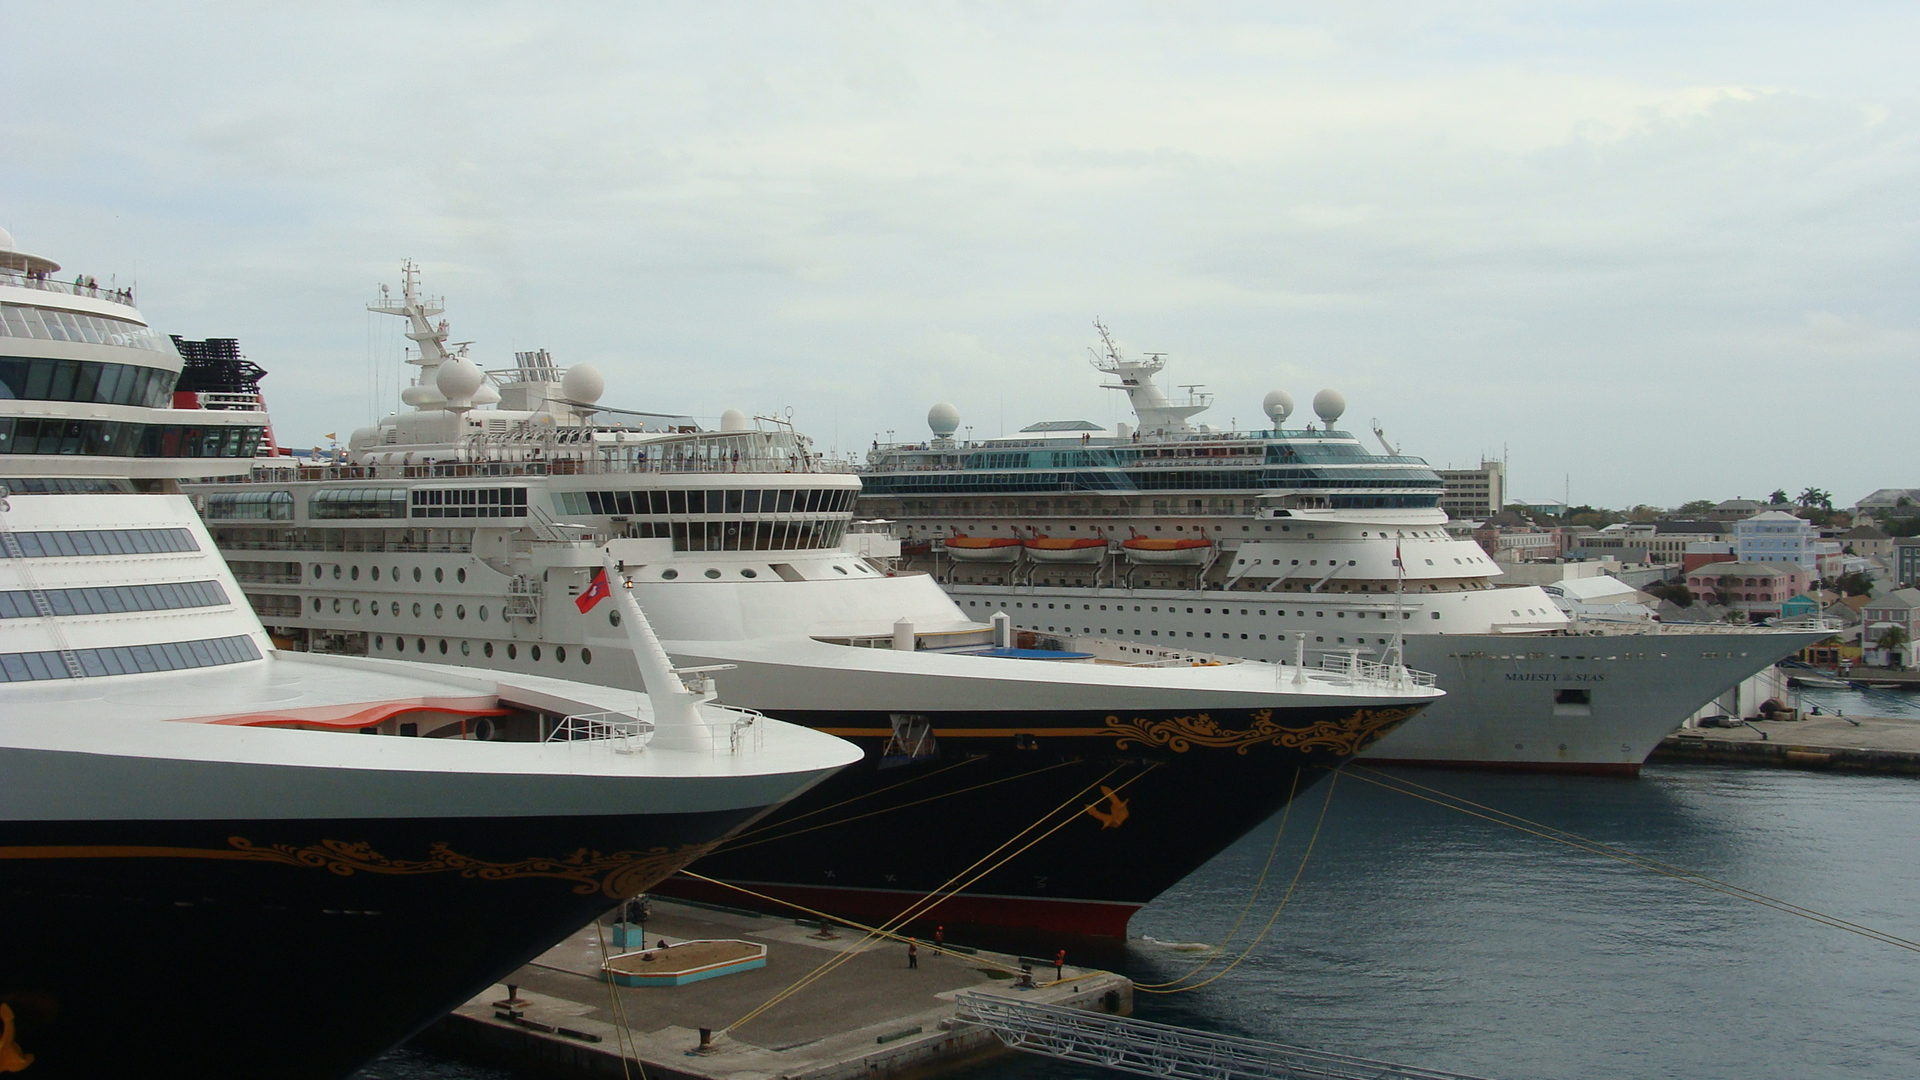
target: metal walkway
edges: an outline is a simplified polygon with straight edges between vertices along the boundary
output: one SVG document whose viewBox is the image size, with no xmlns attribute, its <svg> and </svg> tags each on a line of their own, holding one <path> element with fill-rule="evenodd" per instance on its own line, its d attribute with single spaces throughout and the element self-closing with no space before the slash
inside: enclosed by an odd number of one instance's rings
<svg viewBox="0 0 1920 1080">
<path fill-rule="evenodd" d="M 956 996 L 960 1019 L 989 1028 L 1010 1048 L 1152 1077 L 1171 1077 L 1183 1080 L 1474 1080 L 1478 1078 L 1217 1034 L 1050 1005 L 1022 1002 L 995 995 L 964 993 Z"/>
</svg>

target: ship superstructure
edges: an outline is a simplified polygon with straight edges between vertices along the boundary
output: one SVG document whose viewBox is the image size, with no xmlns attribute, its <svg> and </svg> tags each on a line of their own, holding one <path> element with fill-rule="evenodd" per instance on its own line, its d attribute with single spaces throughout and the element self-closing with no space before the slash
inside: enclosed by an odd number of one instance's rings
<svg viewBox="0 0 1920 1080">
<path fill-rule="evenodd" d="M 852 526 L 860 479 L 783 421 L 728 411 L 714 430 L 682 417 L 605 408 L 601 376 L 584 363 L 561 369 L 544 353 L 522 354 L 512 367 L 484 372 L 443 345 L 447 330 L 410 275 L 374 307 L 406 318 L 434 380 L 407 388 L 407 408 L 352 436 L 343 463 L 307 468 L 265 459 L 248 478 L 194 485 L 211 531 L 262 617 L 287 643 L 320 651 L 427 660 L 632 685 L 639 675 L 616 610 L 588 607 L 606 548 L 676 663 L 717 666 L 721 700 L 856 740 L 866 759 L 703 861 L 701 872 L 837 914 L 883 920 L 928 897 L 943 898 L 928 920 L 1026 927 L 1050 933 L 1121 935 L 1132 912 L 1265 818 L 1322 774 L 1437 697 L 1424 677 L 1397 666 L 1341 657 L 1322 668 L 1213 662 L 1184 650 L 1029 634 L 964 614 L 926 573 L 897 571 L 898 542 Z M 977 874 L 962 871 L 1019 836 Z"/>
<path fill-rule="evenodd" d="M 678 869 L 767 809 L 853 760 L 847 743 L 747 712 L 719 708 L 657 665 L 651 681 L 668 707 L 657 710 L 636 692 L 558 679 L 279 651 L 254 614 L 176 478 L 247 473 L 268 424 L 255 398 L 221 389 L 180 389 L 184 358 L 135 308 L 131 291 L 56 280 L 53 261 L 21 252 L 0 235 L 0 561 L 0 1071 L 39 1076 L 342 1077 L 511 971 L 596 915 Z"/>
<path fill-rule="evenodd" d="M 1441 478 L 1418 456 L 1375 452 L 1337 425 L 1346 408 L 1342 394 L 1324 389 L 1312 401 L 1319 425 L 1290 426 L 1292 395 L 1274 390 L 1261 404 L 1270 426 L 1252 431 L 1220 431 L 1194 421 L 1211 403 L 1196 392 L 1175 404 L 1154 383 L 1165 357 L 1128 358 L 1099 324 L 1093 366 L 1129 397 L 1138 423 L 1105 426 L 1082 420 L 1042 421 L 1009 436 L 959 441 L 960 412 L 945 402 L 930 410 L 927 441 L 874 446 L 863 474 L 862 514 L 888 520 L 903 543 L 903 566 L 926 570 L 974 617 L 1005 610 L 1018 627 L 1042 634 L 1090 635 L 1267 660 L 1350 653 L 1405 662 L 1436 673 L 1450 697 L 1364 752 L 1367 760 L 1634 773 L 1657 742 L 1703 704 L 1826 631 L 1576 625 L 1539 586 L 1498 587 L 1501 569 L 1474 540 L 1448 533 Z"/>
</svg>

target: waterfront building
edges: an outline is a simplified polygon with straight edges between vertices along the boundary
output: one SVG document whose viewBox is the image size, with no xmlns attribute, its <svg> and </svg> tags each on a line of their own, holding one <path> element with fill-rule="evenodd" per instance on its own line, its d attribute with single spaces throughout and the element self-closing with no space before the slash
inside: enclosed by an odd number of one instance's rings
<svg viewBox="0 0 1920 1080">
<path fill-rule="evenodd" d="M 1500 512 L 1505 506 L 1505 462 L 1496 460 L 1483 460 L 1477 469 L 1435 469 L 1444 486 L 1439 507 L 1452 518 L 1473 521 L 1483 521 Z"/>
<path fill-rule="evenodd" d="M 1779 616 L 1784 602 L 1809 589 L 1811 582 L 1810 573 L 1796 564 L 1785 562 L 1757 562 L 1739 560 L 1708 564 L 1686 574 L 1686 584 L 1697 598 L 1758 617 Z"/>
</svg>

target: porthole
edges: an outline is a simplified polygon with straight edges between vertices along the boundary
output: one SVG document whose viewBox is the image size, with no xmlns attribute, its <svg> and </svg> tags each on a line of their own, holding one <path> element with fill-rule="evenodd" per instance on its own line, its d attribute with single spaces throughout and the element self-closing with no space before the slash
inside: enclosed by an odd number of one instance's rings
<svg viewBox="0 0 1920 1080">
<path fill-rule="evenodd" d="M 478 616 L 481 621 L 487 621 L 489 618 L 489 610 L 485 605 L 481 605 L 478 609 Z"/>
<path fill-rule="evenodd" d="M 377 635 L 374 640 L 374 646 L 376 650 L 384 649 L 384 636 L 381 635 Z"/>
<path fill-rule="evenodd" d="M 448 653 L 449 644 L 446 639 L 440 639 L 438 643 L 438 647 L 440 654 L 445 655 Z"/>
<path fill-rule="evenodd" d="M 420 582 L 422 579 L 421 569 L 417 566 L 412 569 L 412 577 L 415 582 Z"/>
<path fill-rule="evenodd" d="M 721 576 L 721 572 L 718 569 L 710 568 L 705 571 L 705 577 L 712 579 L 716 579 Z"/>
<path fill-rule="evenodd" d="M 466 610 L 464 605 L 456 605 L 455 612 L 457 619 L 464 620 L 466 616 Z"/>
<path fill-rule="evenodd" d="M 401 581 L 401 574 L 398 567 L 392 567 L 390 573 L 391 579 L 396 582 Z"/>
<path fill-rule="evenodd" d="M 362 602 L 358 599 L 353 599 L 351 602 L 351 610 L 354 615 L 360 615 L 362 608 Z"/>
<path fill-rule="evenodd" d="M 456 579 L 458 583 L 465 583 L 467 579 L 467 573 L 464 567 L 456 570 Z"/>
<path fill-rule="evenodd" d="M 332 611 L 335 613 L 339 613 L 342 609 L 342 602 L 340 598 L 334 598 L 332 601 Z"/>
<path fill-rule="evenodd" d="M 757 577 L 757 572 L 751 568 L 743 568 L 739 571 L 742 577 L 750 579 Z"/>
<path fill-rule="evenodd" d="M 471 655 L 471 642 L 463 639 L 460 643 L 460 652 L 463 657 Z"/>
<path fill-rule="evenodd" d="M 660 576 L 665 580 L 671 580 L 675 579 L 679 576 L 677 570 L 669 568 L 662 571 Z"/>
<path fill-rule="evenodd" d="M 412 615 L 416 618 L 422 617 L 423 613 L 423 606 L 419 601 L 412 604 Z"/>
<path fill-rule="evenodd" d="M 398 617 L 400 614 L 400 605 L 398 601 L 394 601 L 390 603 L 390 612 L 394 617 Z"/>
<path fill-rule="evenodd" d="M 319 564 L 313 564 L 312 569 L 312 576 L 316 579 L 320 579 L 323 575 L 323 567 Z"/>
<path fill-rule="evenodd" d="M 436 583 L 444 582 L 444 568 L 436 567 L 434 571 L 434 576 Z"/>
<path fill-rule="evenodd" d="M 490 642 L 484 642 L 482 648 L 483 656 L 491 659 L 494 654 L 494 645 Z"/>
<path fill-rule="evenodd" d="M 360 569 L 356 564 L 350 568 L 349 576 L 351 580 L 357 581 L 360 576 Z"/>
<path fill-rule="evenodd" d="M 322 600 L 318 597 L 314 597 L 312 600 L 312 609 L 315 613 L 319 613 L 322 609 Z"/>
<path fill-rule="evenodd" d="M 376 581 L 380 580 L 381 576 L 380 567 L 372 566 L 369 571 L 371 580 Z"/>
<path fill-rule="evenodd" d="M 533 661 L 537 662 L 541 660 L 542 651 L 540 646 L 536 644 L 530 647 L 530 656 Z"/>
<path fill-rule="evenodd" d="M 416 650 L 424 654 L 427 650 L 427 643 L 425 638 L 418 638 L 416 641 Z"/>
<path fill-rule="evenodd" d="M 566 650 L 564 646 L 556 646 L 554 651 L 555 655 L 555 659 L 557 663 L 564 663 L 566 660 Z"/>
<path fill-rule="evenodd" d="M 580 651 L 580 659 L 581 663 L 590 665 L 592 661 L 592 656 L 590 648 L 583 647 Z"/>
<path fill-rule="evenodd" d="M 340 579 L 342 575 L 342 569 L 340 565 L 336 564 L 332 566 L 332 577 L 336 580 Z"/>
<path fill-rule="evenodd" d="M 440 619 L 444 617 L 444 604 L 436 603 L 433 608 L 433 614 L 436 619 Z"/>
<path fill-rule="evenodd" d="M 507 658 L 511 660 L 517 659 L 517 644 L 509 643 L 506 648 L 507 654 Z"/>
<path fill-rule="evenodd" d="M 609 611 L 609 622 L 611 626 L 618 627 L 621 623 L 621 616 L 618 610 Z"/>
<path fill-rule="evenodd" d="M 846 576 L 847 570 L 842 566 L 836 564 L 833 568 L 836 572 Z"/>
</svg>

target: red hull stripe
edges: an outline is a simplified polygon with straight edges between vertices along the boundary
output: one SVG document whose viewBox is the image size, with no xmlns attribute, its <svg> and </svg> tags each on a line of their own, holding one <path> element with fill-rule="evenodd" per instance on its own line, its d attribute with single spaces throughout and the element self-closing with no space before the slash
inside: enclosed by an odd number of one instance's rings
<svg viewBox="0 0 1920 1080">
<path fill-rule="evenodd" d="M 1092 937 L 1125 938 L 1129 920 L 1140 905 L 1119 903 L 961 894 L 948 899 L 922 913 L 905 930 L 911 934 L 918 926 L 924 936 L 932 925 L 999 927 Z M 752 883 L 747 886 L 756 892 L 871 925 L 881 925 L 915 903 L 919 896 L 906 892 Z M 674 877 L 656 887 L 655 893 L 736 907 L 763 907 L 767 906 L 732 889 L 682 877 Z M 792 916 L 792 909 L 778 913 Z"/>
</svg>

